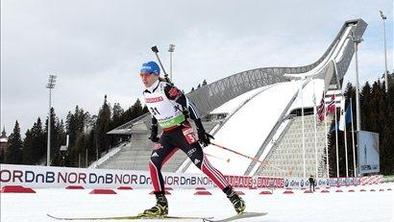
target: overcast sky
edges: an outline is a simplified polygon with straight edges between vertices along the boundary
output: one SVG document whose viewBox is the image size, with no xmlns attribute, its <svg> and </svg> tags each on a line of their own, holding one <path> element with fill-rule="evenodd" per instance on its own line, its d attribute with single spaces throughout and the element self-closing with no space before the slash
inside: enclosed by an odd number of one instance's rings
<svg viewBox="0 0 394 222">
<path fill-rule="evenodd" d="M 62 119 L 78 105 L 92 114 L 97 114 L 106 93 L 111 104 L 118 102 L 125 109 L 132 105 L 140 95 L 142 87 L 138 74 L 141 63 L 155 58 L 149 47 L 157 45 L 161 51 L 160 55 L 169 71 L 168 43 L 176 44 L 173 60 L 174 83 L 187 91 L 204 79 L 211 82 L 241 71 L 255 68 L 271 66 L 297 66 L 311 64 L 321 56 L 335 37 L 346 20 L 361 18 L 367 22 L 368 26 L 359 49 L 359 66 L 361 82 L 377 80 L 384 71 L 383 24 L 378 12 L 381 8 L 388 18 L 386 24 L 389 70 L 393 71 L 393 0 L 332 0 L 328 1 L 268 0 L 219 0 L 177 1 L 89 0 L 1 0 L 1 131 L 4 125 L 9 135 L 17 119 L 20 123 L 23 135 L 31 127 L 39 116 L 44 121 L 48 111 L 48 90 L 46 86 L 49 74 L 57 75 L 57 80 L 53 95 L 53 106 L 57 115 Z M 351 63 L 346 79 L 353 81 L 354 65 Z"/>
</svg>

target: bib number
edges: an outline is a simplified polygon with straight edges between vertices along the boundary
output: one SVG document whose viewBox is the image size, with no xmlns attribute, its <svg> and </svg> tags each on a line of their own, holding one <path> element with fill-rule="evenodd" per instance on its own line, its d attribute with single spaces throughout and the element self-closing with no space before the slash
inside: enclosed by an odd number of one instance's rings
<svg viewBox="0 0 394 222">
<path fill-rule="evenodd" d="M 156 107 L 152 108 L 154 107 L 150 107 L 150 110 L 153 115 L 160 115 L 160 113 Z"/>
<path fill-rule="evenodd" d="M 182 129 L 183 134 L 185 138 L 188 143 L 188 144 L 192 144 L 198 141 L 198 140 L 192 128 L 191 127 L 189 128 L 190 127 Z"/>
</svg>

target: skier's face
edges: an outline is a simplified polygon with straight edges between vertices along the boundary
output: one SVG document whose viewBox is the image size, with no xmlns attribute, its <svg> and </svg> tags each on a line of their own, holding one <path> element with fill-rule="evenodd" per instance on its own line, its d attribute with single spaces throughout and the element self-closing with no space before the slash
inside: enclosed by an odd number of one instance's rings
<svg viewBox="0 0 394 222">
<path fill-rule="evenodd" d="M 141 73 L 140 76 L 146 88 L 149 88 L 158 78 L 158 76 L 153 74 L 147 73 Z"/>
</svg>

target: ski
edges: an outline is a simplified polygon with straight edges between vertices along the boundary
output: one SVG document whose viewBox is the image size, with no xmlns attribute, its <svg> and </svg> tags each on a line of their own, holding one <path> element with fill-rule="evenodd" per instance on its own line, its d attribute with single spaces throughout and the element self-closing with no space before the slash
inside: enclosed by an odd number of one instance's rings
<svg viewBox="0 0 394 222">
<path fill-rule="evenodd" d="M 203 221 L 208 222 L 228 222 L 233 221 L 244 218 L 256 217 L 263 216 L 269 213 L 265 212 L 243 212 L 243 213 L 233 216 L 217 220 L 208 218 L 204 218 Z"/>
<path fill-rule="evenodd" d="M 59 217 L 48 214 L 46 215 L 49 217 L 58 220 L 70 220 L 68 221 L 77 220 L 131 220 L 150 219 L 163 219 L 163 220 L 167 219 L 171 219 L 188 220 L 195 219 L 200 220 L 211 219 L 214 217 L 203 217 L 183 216 L 169 216 L 153 217 L 149 217 L 137 215 L 125 216 L 104 217 Z"/>
</svg>

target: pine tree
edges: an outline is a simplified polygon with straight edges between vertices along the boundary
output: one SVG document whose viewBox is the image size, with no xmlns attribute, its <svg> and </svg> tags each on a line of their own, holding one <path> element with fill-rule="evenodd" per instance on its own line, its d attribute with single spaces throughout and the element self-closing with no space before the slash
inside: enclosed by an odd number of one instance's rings
<svg viewBox="0 0 394 222">
<path fill-rule="evenodd" d="M 120 105 L 119 103 L 115 103 L 113 107 L 112 120 L 112 124 L 111 124 L 113 128 L 114 128 L 122 124 L 122 118 L 121 120 L 123 113 L 124 115 L 124 111 L 123 109 Z"/>
<path fill-rule="evenodd" d="M 38 118 L 36 122 L 33 126 L 31 130 L 33 137 L 32 145 L 33 149 L 33 159 L 35 164 L 39 164 L 40 162 L 44 162 L 45 157 L 46 159 L 46 154 L 47 146 L 46 148 L 47 138 L 46 140 L 47 136 L 44 131 L 42 126 L 42 122 L 40 118 Z"/>
<path fill-rule="evenodd" d="M 76 120 L 73 114 L 69 111 L 66 118 L 66 132 L 68 136 L 69 134 L 69 147 L 72 147 L 75 143 L 77 135 L 76 124 Z"/>
<path fill-rule="evenodd" d="M 92 129 L 94 124 L 91 122 L 95 120 L 93 120 L 89 113 L 84 111 L 83 109 L 76 105 L 74 113 L 69 112 L 67 116 L 66 125 L 66 134 L 69 135 L 69 141 L 68 154 L 64 162 L 68 166 L 78 166 L 79 158 L 84 147 L 80 147 L 82 143 L 78 143 L 80 137 L 84 137 L 88 129 Z"/>
<path fill-rule="evenodd" d="M 77 158 L 78 164 L 77 166 L 80 167 L 82 167 L 84 162 L 85 156 L 86 143 L 85 134 L 80 134 L 77 139 L 75 146 L 75 154 Z"/>
<path fill-rule="evenodd" d="M 379 133 L 379 142 L 380 164 L 380 172 L 385 175 L 394 174 L 394 165 L 392 164 L 394 161 L 394 106 L 393 108 L 394 100 L 394 85 L 391 77 L 389 77 L 389 92 L 385 93 L 385 85 L 378 80 L 374 82 L 371 87 L 368 82 L 365 84 L 361 91 L 360 99 L 362 130 Z M 352 107 L 354 114 L 356 109 L 355 100 L 355 88 L 350 84 L 348 84 L 345 95 L 348 101 L 351 97 L 353 101 Z M 349 165 L 349 169 L 353 170 L 353 160 L 352 151 L 351 153 L 348 148 Z M 353 122 L 355 123 L 357 117 L 353 114 Z M 348 136 L 348 141 L 352 141 L 350 132 Z M 343 138 L 339 137 L 339 143 L 342 143 Z M 350 149 L 351 145 L 352 144 L 348 144 Z M 344 166 L 339 166 L 344 169 Z M 357 158 L 357 151 L 356 153 L 356 160 Z M 335 139 L 333 141 L 335 145 Z M 336 155 L 334 153 L 330 155 Z M 342 169 L 341 172 L 345 172 Z"/>
<path fill-rule="evenodd" d="M 369 104 L 371 100 L 371 88 L 369 82 L 366 82 L 365 86 L 362 89 L 360 96 L 360 111 L 361 109 L 360 116 L 362 120 L 362 121 L 360 124 L 362 129 L 369 131 L 371 130 L 371 112 Z"/>
<path fill-rule="evenodd" d="M 5 151 L 7 144 L 7 139 L 8 141 L 5 129 L 5 125 L 3 128 L 3 130 L 0 135 L 0 139 L 2 141 L 0 141 L 1 143 L 5 143 L 4 146 L 0 147 L 0 163 L 4 163 L 5 155 Z"/>
<path fill-rule="evenodd" d="M 51 165 L 56 165 L 60 164 L 58 162 L 54 162 L 54 160 L 57 161 L 58 159 L 59 152 L 60 146 L 64 143 L 65 139 L 64 126 L 63 124 L 56 116 L 54 108 L 51 108 L 50 113 L 51 128 L 50 143 L 50 159 Z M 46 137 L 48 134 L 48 118 L 46 121 L 45 127 L 45 131 Z"/>
<path fill-rule="evenodd" d="M 125 111 L 124 112 L 119 103 L 115 103 L 115 104 L 112 111 L 112 116 L 109 129 L 111 130 L 116 128 L 142 115 L 148 112 L 149 112 L 147 107 L 146 106 L 142 107 L 142 105 L 139 99 L 137 99 L 135 103 Z M 109 135 L 109 138 L 111 147 L 115 146 L 119 144 L 119 142 L 127 140 L 129 137 L 129 135 Z"/>
<path fill-rule="evenodd" d="M 383 90 L 382 84 L 378 81 L 373 83 L 372 87 L 371 92 L 370 102 L 368 104 L 370 112 L 371 110 L 370 117 L 373 121 L 371 121 L 370 126 L 370 130 L 376 132 L 383 132 L 384 122 L 382 118 L 382 117 L 386 115 L 386 110 L 387 108 L 385 104 L 385 95 L 384 97 L 385 92 Z M 384 136 L 381 133 L 380 136 Z"/>
<path fill-rule="evenodd" d="M 143 113 L 144 115 L 144 113 L 141 103 L 139 99 L 137 99 L 133 106 L 133 119 L 138 117 L 142 115 Z"/>
<path fill-rule="evenodd" d="M 88 157 L 88 165 L 92 162 L 96 160 L 96 155 L 95 143 L 96 139 L 95 138 L 95 134 L 93 130 L 91 131 L 90 131 L 86 137 L 87 137 L 86 140 L 85 148 L 89 151 L 87 153 Z"/>
<path fill-rule="evenodd" d="M 107 102 L 107 97 L 105 94 L 104 101 L 104 102 L 99 112 L 99 113 L 96 126 L 96 143 L 98 154 L 98 158 L 100 158 L 103 151 L 108 151 L 110 144 L 110 139 L 108 135 L 106 134 L 109 130 L 109 126 L 111 118 L 111 112 L 110 107 Z"/>
<path fill-rule="evenodd" d="M 22 164 L 23 162 L 23 144 L 20 133 L 20 129 L 18 121 L 16 121 L 14 126 L 13 133 L 9 136 L 8 143 L 8 147 L 5 154 L 5 163 L 14 164 Z"/>
<path fill-rule="evenodd" d="M 66 132 L 68 136 L 69 134 L 69 147 L 73 147 L 79 135 L 84 132 L 84 129 L 87 121 L 89 117 L 89 114 L 82 109 L 78 108 L 80 107 L 76 105 L 74 113 L 69 112 L 67 116 L 66 125 Z"/>
<path fill-rule="evenodd" d="M 128 109 L 125 111 L 121 119 L 122 119 L 122 124 L 126 123 L 148 112 L 148 109 L 145 105 L 144 108 L 143 108 L 139 99 L 137 99 L 135 103 Z"/>
<path fill-rule="evenodd" d="M 384 125 L 382 134 L 384 135 L 380 139 L 380 155 L 381 173 L 385 175 L 393 175 L 394 173 L 394 115 L 394 81 L 393 74 L 388 76 L 388 91 L 385 95 L 386 106 L 387 111 L 385 112 L 385 116 L 381 116 L 381 120 Z M 382 90 L 383 88 L 385 93 L 385 88 L 383 84 Z"/>
<path fill-rule="evenodd" d="M 5 163 L 5 152 L 2 148 L 0 151 L 0 163 Z"/>
<path fill-rule="evenodd" d="M 65 132 L 63 120 L 61 120 L 57 119 L 54 129 L 56 138 L 54 138 L 54 141 L 56 141 L 56 145 L 53 150 L 54 154 L 53 153 L 54 156 L 52 161 L 54 166 L 62 166 L 63 164 L 62 158 L 62 154 L 60 150 L 60 146 L 65 145 L 66 141 L 66 134 Z"/>
<path fill-rule="evenodd" d="M 39 164 L 44 157 L 46 157 L 46 140 L 42 127 L 41 119 L 39 117 L 36 122 L 32 125 L 34 126 L 26 132 L 23 142 L 24 149 L 23 150 L 23 163 L 28 164 Z"/>
<path fill-rule="evenodd" d="M 30 165 L 34 164 L 33 153 L 34 149 L 33 144 L 33 136 L 31 130 L 27 130 L 25 134 L 25 139 L 24 137 L 23 145 L 24 149 L 23 150 L 23 163 L 26 164 Z"/>
</svg>

